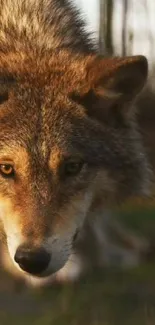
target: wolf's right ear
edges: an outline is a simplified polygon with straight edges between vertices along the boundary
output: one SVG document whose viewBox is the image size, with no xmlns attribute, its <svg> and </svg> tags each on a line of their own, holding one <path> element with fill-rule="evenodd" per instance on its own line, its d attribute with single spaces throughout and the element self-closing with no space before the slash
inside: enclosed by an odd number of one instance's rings
<svg viewBox="0 0 155 325">
<path fill-rule="evenodd" d="M 9 97 L 9 93 L 11 89 L 15 83 L 15 79 L 10 75 L 4 74 L 5 73 L 0 73 L 0 105 L 7 101 Z"/>
</svg>

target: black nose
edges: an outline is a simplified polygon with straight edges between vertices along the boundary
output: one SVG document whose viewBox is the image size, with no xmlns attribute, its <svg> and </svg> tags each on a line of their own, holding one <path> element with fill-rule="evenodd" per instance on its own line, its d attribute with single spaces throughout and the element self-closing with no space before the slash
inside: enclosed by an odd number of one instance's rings
<svg viewBox="0 0 155 325">
<path fill-rule="evenodd" d="M 35 275 L 36 275 L 40 274 L 46 270 L 49 264 L 50 260 L 51 257 L 49 253 L 44 250 L 46 249 L 41 248 L 37 248 L 33 249 L 27 246 L 23 245 L 17 249 L 17 250 L 14 258 L 15 262 L 19 264 L 20 268 L 28 273 Z"/>
</svg>

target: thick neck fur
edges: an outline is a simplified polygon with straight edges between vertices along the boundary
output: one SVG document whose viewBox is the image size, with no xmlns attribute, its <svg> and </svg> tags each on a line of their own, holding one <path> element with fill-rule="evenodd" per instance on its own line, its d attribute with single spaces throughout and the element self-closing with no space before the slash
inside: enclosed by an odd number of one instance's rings
<svg viewBox="0 0 155 325">
<path fill-rule="evenodd" d="M 54 50 L 58 48 L 68 48 L 71 50 L 78 52 L 91 53 L 96 50 L 94 43 L 86 32 L 84 23 L 79 16 L 78 10 L 67 0 L 0 0 L 0 50 L 4 52 L 13 51 L 19 51 L 31 48 L 34 48 L 41 52 Z"/>
</svg>

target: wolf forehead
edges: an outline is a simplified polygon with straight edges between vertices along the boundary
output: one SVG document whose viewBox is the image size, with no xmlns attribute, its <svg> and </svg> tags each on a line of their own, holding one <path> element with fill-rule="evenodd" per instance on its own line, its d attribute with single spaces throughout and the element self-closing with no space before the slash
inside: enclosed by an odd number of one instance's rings
<svg viewBox="0 0 155 325">
<path fill-rule="evenodd" d="M 19 133 L 23 125 L 27 126 L 27 134 L 35 131 L 36 135 L 41 136 L 41 131 L 51 136 L 55 129 L 61 129 L 62 133 L 66 130 L 69 134 L 69 122 L 72 116 L 83 116 L 84 112 L 81 107 L 71 100 L 71 95 L 74 91 L 78 91 L 81 86 L 84 82 L 85 73 L 84 70 L 84 63 L 75 58 L 74 60 L 62 52 L 57 54 L 35 59 L 30 56 L 14 55 L 10 55 L 0 60 L 0 88 L 2 87 L 2 92 L 8 91 L 8 99 L 1 105 L 0 114 L 0 123 L 2 128 L 11 132 L 11 129 L 17 129 Z M 52 127 L 52 131 L 48 129 Z M 59 126 L 57 123 L 59 120 Z"/>
<path fill-rule="evenodd" d="M 54 94 L 60 93 L 67 93 L 71 91 L 76 87 L 77 90 L 80 90 L 83 85 L 84 87 L 86 76 L 86 66 L 89 61 L 93 60 L 93 56 L 90 55 L 88 56 L 76 54 L 73 54 L 66 50 L 58 50 L 60 49 L 48 53 L 47 51 L 45 55 L 39 52 L 35 53 L 35 50 L 30 50 L 29 53 L 25 52 L 17 53 L 0 54 L 0 77 L 7 76 L 22 84 L 26 82 L 36 88 L 40 89 L 49 86 L 54 90 Z"/>
</svg>

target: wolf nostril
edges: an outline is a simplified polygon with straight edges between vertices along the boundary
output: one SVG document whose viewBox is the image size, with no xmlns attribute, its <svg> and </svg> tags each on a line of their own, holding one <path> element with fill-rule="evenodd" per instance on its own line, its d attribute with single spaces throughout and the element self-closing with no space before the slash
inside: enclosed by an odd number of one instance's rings
<svg viewBox="0 0 155 325">
<path fill-rule="evenodd" d="M 28 273 L 35 275 L 36 275 L 40 274 L 46 270 L 49 264 L 51 256 L 50 255 L 45 249 L 41 248 L 37 248 L 33 249 L 27 246 L 23 245 L 17 249 L 14 259 L 16 263 L 20 266 L 20 268 Z"/>
</svg>

